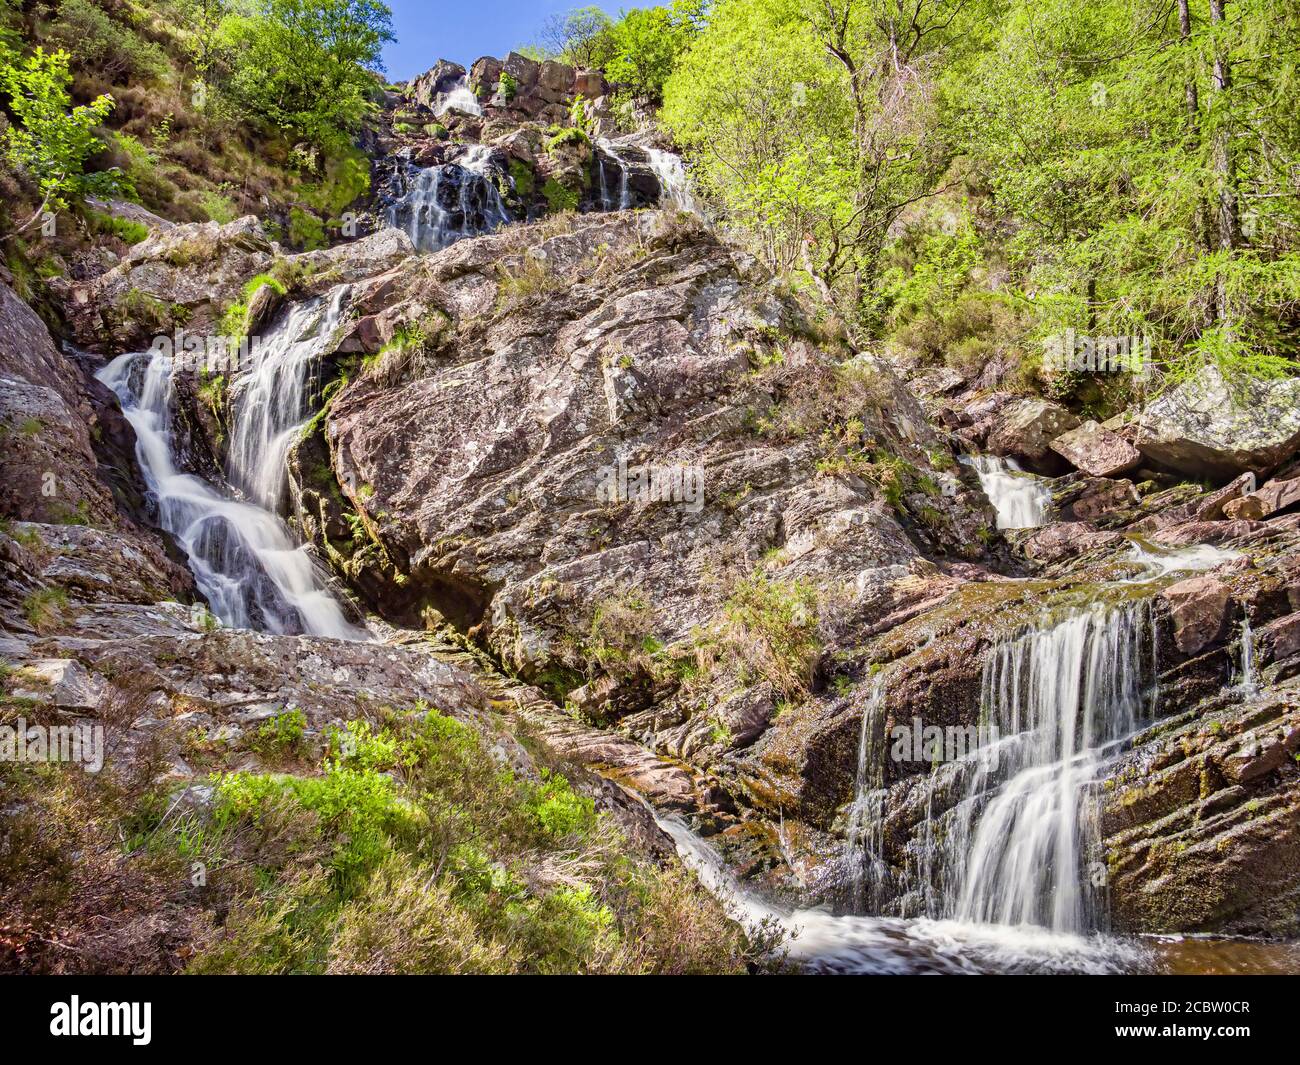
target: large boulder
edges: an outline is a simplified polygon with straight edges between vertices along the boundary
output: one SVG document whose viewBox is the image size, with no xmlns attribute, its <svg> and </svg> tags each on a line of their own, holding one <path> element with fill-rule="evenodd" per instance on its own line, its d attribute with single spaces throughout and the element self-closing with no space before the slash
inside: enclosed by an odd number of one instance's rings
<svg viewBox="0 0 1300 1065">
<path fill-rule="evenodd" d="M 250 215 L 223 225 L 213 222 L 177 225 L 134 245 L 115 268 L 73 291 L 67 308 L 75 342 L 91 351 L 115 352 L 146 349 L 157 335 L 171 335 L 180 329 L 195 334 L 216 334 L 221 313 L 239 295 L 246 280 L 270 267 L 277 252 L 256 217 Z"/>
<path fill-rule="evenodd" d="M 1090 420 L 1051 441 L 1051 449 L 1060 455 L 1081 471 L 1095 477 L 1114 477 L 1136 467 L 1141 460 L 1141 453 L 1124 438 Z"/>
<path fill-rule="evenodd" d="M 1261 475 L 1273 471 L 1295 453 L 1300 444 L 1300 377 L 1271 380 L 1243 380 L 1230 384 L 1216 367 L 1208 367 L 1148 405 L 1138 423 L 1137 448 L 1151 461 L 1190 477 L 1225 480 L 1247 470 Z"/>
<path fill-rule="evenodd" d="M 864 355 L 840 370 L 830 354 L 809 342 L 801 311 L 753 263 L 696 225 L 659 212 L 621 212 L 511 229 L 446 248 L 406 270 L 408 290 L 391 304 L 424 307 L 429 348 L 405 363 L 389 352 L 333 400 L 318 450 L 361 519 L 362 544 L 321 547 L 398 622 L 440 615 L 477 636 L 524 675 L 567 693 L 607 671 L 650 669 L 644 646 L 690 646 L 701 626 L 718 614 L 736 578 L 758 572 L 781 589 L 806 581 L 812 595 L 851 612 L 865 602 L 873 573 L 917 560 L 921 542 L 957 557 L 979 556 L 987 514 L 972 480 L 931 464 L 943 447 L 889 367 Z M 862 392 L 851 407 L 882 464 L 873 481 L 827 454 L 819 407 L 846 386 Z M 327 493 L 300 493 L 314 528 L 340 527 Z M 764 716 L 747 706 L 726 726 L 735 742 L 751 739 Z M 309 488 L 310 460 L 294 479 Z M 430 317 L 451 322 L 434 337 Z"/>
<path fill-rule="evenodd" d="M 433 68 L 412 80 L 408 87 L 407 95 L 411 101 L 428 108 L 435 109 L 442 96 L 451 90 L 459 80 L 466 77 L 466 71 L 461 65 L 441 58 Z"/>
<path fill-rule="evenodd" d="M 1023 398 L 1006 404 L 997 413 L 996 420 L 987 437 L 986 448 L 993 454 L 1018 457 L 1024 460 L 1032 467 L 1043 472 L 1053 472 L 1052 467 L 1060 463 L 1060 459 L 1052 449 L 1052 442 L 1068 431 L 1077 427 L 1081 423 L 1077 417 L 1060 405 L 1040 398 Z"/>
<path fill-rule="evenodd" d="M 1162 590 L 1161 597 L 1168 605 L 1174 628 L 1174 642 L 1184 655 L 1195 655 L 1224 637 L 1228 627 L 1232 598 L 1231 589 L 1224 582 L 1213 576 L 1205 575 L 1188 578 Z"/>
</svg>

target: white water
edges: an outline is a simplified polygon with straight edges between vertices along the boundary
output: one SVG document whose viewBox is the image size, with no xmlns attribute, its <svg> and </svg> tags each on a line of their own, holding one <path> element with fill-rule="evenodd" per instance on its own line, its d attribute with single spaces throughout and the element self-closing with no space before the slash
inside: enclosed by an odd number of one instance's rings
<svg viewBox="0 0 1300 1065">
<path fill-rule="evenodd" d="M 1129 559 L 1140 567 L 1136 574 L 1121 583 L 1145 583 L 1158 580 L 1175 573 L 1194 573 L 1207 571 L 1242 557 L 1241 552 L 1209 544 L 1194 544 L 1181 547 L 1162 547 L 1134 540 L 1129 551 Z"/>
<path fill-rule="evenodd" d="M 1234 687 L 1237 693 L 1249 698 L 1259 693 L 1259 685 L 1256 662 L 1256 651 L 1249 613 L 1245 613 L 1242 620 L 1240 637 L 1238 642 L 1239 654 L 1239 667 L 1236 674 Z"/>
<path fill-rule="evenodd" d="M 1060 932 L 1082 933 L 1097 926 L 1094 890 L 1104 878 L 1104 865 L 1085 876 L 1084 860 L 1097 861 L 1094 786 L 1104 764 L 1149 713 L 1148 688 L 1154 684 L 1154 642 L 1149 602 L 1114 606 L 1095 604 L 1074 610 L 1062 620 L 1041 624 L 993 648 L 985 662 L 982 684 L 983 711 L 1009 742 L 998 743 L 996 772 L 974 774 L 963 803 L 982 810 L 973 833 L 948 830 L 942 845 L 961 870 L 958 898 L 944 900 L 959 919 L 1010 925 L 1035 924 Z"/>
<path fill-rule="evenodd" d="M 670 204 L 680 210 L 698 214 L 698 207 L 689 187 L 689 181 L 683 161 L 678 155 L 652 147 L 647 149 L 651 168 L 659 181 L 661 189 L 661 205 Z"/>
<path fill-rule="evenodd" d="M 462 76 L 455 84 L 453 88 L 445 93 L 437 102 L 434 108 L 435 115 L 441 117 L 449 110 L 454 109 L 477 116 L 483 116 L 482 108 L 477 97 L 469 87 L 467 76 Z"/>
<path fill-rule="evenodd" d="M 1034 927 L 1013 928 L 942 920 L 835 915 L 820 909 L 785 909 L 768 904 L 745 891 L 730 874 L 720 854 L 678 819 L 654 814 L 658 824 L 671 837 L 682 860 L 695 871 L 707 888 L 727 905 L 733 916 L 753 932 L 776 928 L 785 934 L 789 957 L 815 973 L 871 974 L 1074 973 L 1113 973 L 1141 968 L 1146 953 L 1132 945 L 1101 937 L 1061 934 Z"/>
<path fill-rule="evenodd" d="M 97 378 L 116 393 L 137 437 L 136 454 L 147 486 L 157 503 L 159 524 L 173 535 L 188 558 L 197 583 L 217 617 L 226 625 L 285 634 L 305 633 L 348 639 L 365 637 L 346 618 L 304 548 L 296 544 L 281 519 L 263 506 L 230 498 L 199 477 L 178 469 L 172 432 L 175 392 L 170 359 L 161 352 L 123 354 L 99 371 Z M 246 435 L 247 452 L 234 466 L 247 473 L 269 493 L 284 475 L 283 450 L 278 450 L 286 426 L 300 427 L 306 373 L 311 359 L 300 345 L 309 342 L 294 331 L 310 328 L 316 355 L 330 333 L 322 328 L 323 301 L 313 301 L 314 315 L 296 307 L 267 336 L 265 349 L 257 354 L 258 372 L 272 384 L 284 384 L 284 396 L 266 396 L 270 407 Z M 241 430 L 242 404 L 236 397 L 231 417 Z M 265 472 L 268 449 L 278 455 L 280 466 Z M 257 395 L 264 386 L 258 382 L 250 395 Z"/>
<path fill-rule="evenodd" d="M 491 232 L 511 221 L 504 202 L 488 171 L 491 148 L 482 144 L 469 147 L 456 161 L 418 171 L 401 199 L 390 208 L 388 215 L 389 224 L 405 230 L 418 250 L 428 252 L 440 250 L 459 240 Z"/>
<path fill-rule="evenodd" d="M 602 211 L 628 210 L 631 205 L 627 165 L 621 156 L 619 147 L 606 138 L 598 138 L 597 146 L 612 160 L 618 171 L 619 178 L 612 189 L 608 178 L 606 162 L 598 154 L 596 167 L 598 180 L 598 192 Z"/>
<path fill-rule="evenodd" d="M 853 898 L 869 911 L 878 911 L 883 901 L 888 871 L 883 858 L 883 828 L 887 790 L 884 785 L 885 729 L 885 681 L 883 672 L 874 678 L 864 709 L 859 743 L 854 798 L 849 814 L 847 841 Z"/>
<path fill-rule="evenodd" d="M 975 469 L 980 482 L 996 511 L 998 529 L 1037 528 L 1044 523 L 1051 501 L 1051 494 L 1042 479 L 1023 471 L 1013 459 L 987 455 L 963 456 L 961 460 Z"/>
<path fill-rule="evenodd" d="M 264 509 L 278 512 L 286 486 L 288 453 L 309 416 L 308 385 L 323 348 L 338 326 L 350 291 L 349 286 L 339 286 L 330 295 L 293 304 L 281 322 L 259 343 L 251 344 L 249 362 L 230 387 L 233 426 L 227 458 L 227 474 L 231 484 Z"/>
</svg>

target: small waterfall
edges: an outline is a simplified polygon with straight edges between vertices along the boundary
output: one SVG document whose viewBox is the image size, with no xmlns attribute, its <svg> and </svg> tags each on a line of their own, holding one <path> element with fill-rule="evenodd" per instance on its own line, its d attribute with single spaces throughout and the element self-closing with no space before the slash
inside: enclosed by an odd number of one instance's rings
<svg viewBox="0 0 1300 1065">
<path fill-rule="evenodd" d="M 345 639 L 365 638 L 347 619 L 305 550 L 294 541 L 281 518 L 263 506 L 230 498 L 199 477 L 177 469 L 172 433 L 175 396 L 171 358 L 162 351 L 122 354 L 98 372 L 97 378 L 116 393 L 137 437 L 136 455 L 147 485 L 157 505 L 159 524 L 174 536 L 186 554 L 198 585 L 219 619 L 227 625 L 286 634 L 306 633 Z M 244 397 L 234 402 L 236 416 L 252 399 L 269 407 L 254 418 L 259 428 L 246 433 L 246 442 L 261 441 L 265 451 L 258 452 L 252 443 L 231 468 L 245 475 L 255 499 L 259 489 L 278 497 L 284 473 L 282 437 L 300 427 L 307 366 L 332 331 L 323 327 L 331 310 L 337 314 L 337 295 L 323 308 L 318 300 L 311 312 L 296 307 L 274 328 L 257 360 L 255 373 L 266 378 L 240 390 Z M 262 395 L 264 388 L 285 387 L 285 396 Z M 312 356 L 305 354 L 303 343 L 315 350 Z M 310 329 L 310 338 L 297 333 L 298 329 Z"/>
<path fill-rule="evenodd" d="M 862 715 L 854 798 L 849 810 L 846 848 L 853 902 L 869 912 L 879 911 L 888 887 L 888 870 L 883 857 L 883 828 L 887 790 L 884 786 L 885 727 L 885 685 L 883 672 L 874 678 Z"/>
<path fill-rule="evenodd" d="M 309 415 L 308 387 L 323 347 L 338 327 L 349 292 L 349 286 L 338 286 L 328 298 L 320 297 L 295 304 L 260 343 L 251 344 L 249 364 L 232 384 L 231 399 L 233 425 L 226 470 L 231 483 L 262 508 L 273 511 L 280 510 L 286 484 L 288 453 Z"/>
<path fill-rule="evenodd" d="M 444 93 L 435 105 L 434 112 L 436 116 L 441 117 L 449 110 L 453 109 L 477 116 L 483 116 L 483 110 L 475 93 L 470 89 L 467 76 L 462 76 L 456 82 L 453 87 Z"/>
<path fill-rule="evenodd" d="M 1234 678 L 1234 689 L 1240 694 L 1249 698 L 1259 693 L 1259 685 L 1256 662 L 1256 650 L 1249 612 L 1244 612 L 1238 644 L 1239 648 L 1239 667 Z"/>
<path fill-rule="evenodd" d="M 982 486 L 994 507 L 997 515 L 997 529 L 1039 528 L 1044 522 L 1051 502 L 1051 493 L 1042 480 L 1022 470 L 1014 460 L 990 455 L 962 456 L 962 461 L 974 468 Z"/>
<path fill-rule="evenodd" d="M 1059 932 L 1085 932 L 1097 926 L 1096 890 L 1104 880 L 1104 865 L 1085 874 L 1085 862 L 1096 861 L 1096 802 L 1092 790 L 1101 770 L 1154 708 L 1155 638 L 1151 604 L 1147 601 L 1120 605 L 1093 604 L 1072 610 L 1064 619 L 1037 625 L 994 646 L 985 662 L 982 683 L 983 712 L 1004 737 L 977 755 L 962 800 L 939 827 L 941 839 L 933 865 L 950 874 L 938 888 L 947 915 L 970 922 L 1041 925 Z"/>
<path fill-rule="evenodd" d="M 698 213 L 698 208 L 695 200 L 690 191 L 688 177 L 682 159 L 676 154 L 651 147 L 647 149 L 651 168 L 659 180 L 661 191 L 661 205 L 669 204 L 683 211 Z"/>
<path fill-rule="evenodd" d="M 597 142 L 597 152 L 596 163 L 600 208 L 605 211 L 626 210 L 631 207 L 631 194 L 629 185 L 628 166 L 621 156 L 619 147 L 606 138 L 599 138 Z M 608 171 L 611 165 L 618 175 L 611 187 Z"/>
<path fill-rule="evenodd" d="M 406 231 L 419 251 L 428 252 L 440 250 L 461 239 L 491 232 L 511 221 L 499 191 L 488 170 L 491 148 L 482 144 L 469 147 L 456 161 L 416 171 L 403 196 L 388 211 L 389 224 Z"/>
</svg>

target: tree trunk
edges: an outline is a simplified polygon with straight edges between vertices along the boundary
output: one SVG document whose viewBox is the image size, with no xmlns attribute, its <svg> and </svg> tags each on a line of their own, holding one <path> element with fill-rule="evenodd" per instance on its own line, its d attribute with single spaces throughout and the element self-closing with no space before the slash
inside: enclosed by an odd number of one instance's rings
<svg viewBox="0 0 1300 1065">
<path fill-rule="evenodd" d="M 1211 162 L 1216 181 L 1216 215 L 1217 247 L 1219 251 L 1231 252 L 1237 247 L 1239 236 L 1238 203 L 1231 148 L 1231 71 L 1225 48 L 1221 41 L 1215 40 L 1212 81 L 1216 102 Z M 1226 325 L 1230 318 L 1224 279 L 1221 274 L 1216 283 L 1216 315 L 1221 325 Z M 1218 34 L 1224 25 L 1226 0 L 1210 0 L 1210 19 Z"/>
</svg>

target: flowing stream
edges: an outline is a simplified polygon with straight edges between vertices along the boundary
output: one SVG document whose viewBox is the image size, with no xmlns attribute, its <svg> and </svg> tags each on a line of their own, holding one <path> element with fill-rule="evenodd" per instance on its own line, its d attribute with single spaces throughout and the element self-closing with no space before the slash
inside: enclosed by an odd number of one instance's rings
<svg viewBox="0 0 1300 1065">
<path fill-rule="evenodd" d="M 176 398 L 172 357 L 161 350 L 121 355 L 100 370 L 96 377 L 115 392 L 137 436 L 136 455 L 147 486 L 157 505 L 159 524 L 175 537 L 188 559 L 198 585 L 222 624 L 283 634 L 303 633 L 347 639 L 364 639 L 366 634 L 349 623 L 318 568 L 275 511 L 284 492 L 287 451 L 308 417 L 307 387 L 319 356 L 338 323 L 346 297 L 346 287 L 298 304 L 285 311 L 260 344 L 251 345 L 251 362 L 232 389 L 231 419 L 234 426 L 228 471 L 229 481 L 248 498 L 241 499 L 180 468 L 173 431 Z"/>
<path fill-rule="evenodd" d="M 1014 460 L 990 455 L 962 456 L 963 462 L 975 469 L 981 485 L 995 508 L 997 519 L 997 528 L 1001 530 L 1040 527 L 1046 519 L 1051 503 L 1051 493 L 1043 480 L 1022 470 Z"/>
<path fill-rule="evenodd" d="M 388 223 L 407 232 L 418 251 L 425 252 L 438 251 L 459 240 L 492 232 L 512 221 L 488 167 L 492 149 L 483 145 L 469 146 L 456 161 L 414 171 L 403 196 L 388 210 Z"/>
<path fill-rule="evenodd" d="M 483 116 L 482 108 L 477 97 L 469 87 L 468 76 L 461 76 L 452 88 L 442 95 L 435 105 L 434 112 L 436 116 L 441 117 L 448 111 L 453 109 L 472 115 Z"/>
</svg>

